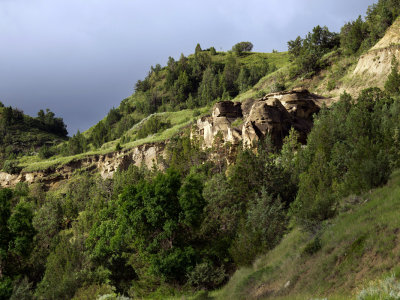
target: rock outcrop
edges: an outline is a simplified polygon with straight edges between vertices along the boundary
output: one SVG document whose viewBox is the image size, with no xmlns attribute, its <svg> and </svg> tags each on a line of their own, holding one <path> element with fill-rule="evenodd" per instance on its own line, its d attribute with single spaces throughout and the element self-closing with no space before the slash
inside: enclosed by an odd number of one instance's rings
<svg viewBox="0 0 400 300">
<path fill-rule="evenodd" d="M 260 99 L 250 99 L 246 100 L 241 103 L 236 103 L 229 101 L 220 102 L 215 105 L 211 116 L 201 118 L 197 123 L 197 133 L 203 140 L 203 147 L 208 148 L 212 147 L 215 137 L 218 133 L 222 134 L 223 140 L 237 146 L 241 141 L 244 146 L 251 147 L 256 144 L 267 135 L 270 135 L 273 143 L 278 147 L 282 146 L 283 139 L 289 132 L 291 126 L 300 133 L 300 141 L 305 143 L 307 135 L 311 130 L 313 123 L 313 115 L 319 111 L 322 104 L 331 100 L 311 93 L 304 89 L 299 89 L 288 92 L 272 93 Z"/>
<path fill-rule="evenodd" d="M 288 134 L 291 127 L 295 128 L 300 134 L 300 141 L 305 142 L 307 134 L 311 130 L 313 114 L 317 113 L 321 104 L 329 100 L 310 93 L 306 90 L 295 90 L 290 92 L 273 93 L 259 99 L 247 99 L 243 103 L 228 101 L 223 101 L 216 104 L 213 109 L 211 116 L 202 118 L 197 121 L 196 130 L 192 130 L 192 137 L 197 136 L 201 137 L 204 148 L 211 148 L 217 135 L 221 135 L 223 141 L 237 147 L 241 142 L 245 146 L 250 147 L 254 146 L 268 134 L 276 146 L 280 147 L 284 137 Z M 164 169 L 163 163 L 166 155 L 165 149 L 168 141 L 141 145 L 128 150 L 118 151 L 105 154 L 88 155 L 82 158 L 73 160 L 63 165 L 50 167 L 43 170 L 32 172 L 21 172 L 21 174 L 15 175 L 0 172 L 0 187 L 14 187 L 18 182 L 37 183 L 42 183 L 49 189 L 70 178 L 76 170 L 83 170 L 99 173 L 103 179 L 111 178 L 118 168 L 125 169 L 132 164 L 139 166 L 143 164 L 150 168 L 156 165 L 160 169 Z"/>
<path fill-rule="evenodd" d="M 73 160 L 60 166 L 47 168 L 43 170 L 32 172 L 22 172 L 17 175 L 12 175 L 4 172 L 0 172 L 0 187 L 12 187 L 21 182 L 27 182 L 28 184 L 37 183 L 42 183 L 49 189 L 63 181 L 68 180 L 77 169 L 85 170 L 91 172 L 98 172 L 103 179 L 111 178 L 118 168 L 127 169 L 132 164 L 139 166 L 143 164 L 150 168 L 155 165 L 162 170 L 164 167 L 162 163 L 165 153 L 166 142 L 159 143 L 154 143 L 141 145 L 128 150 L 118 151 L 109 153 L 102 155 L 89 155 L 83 158 Z"/>
</svg>

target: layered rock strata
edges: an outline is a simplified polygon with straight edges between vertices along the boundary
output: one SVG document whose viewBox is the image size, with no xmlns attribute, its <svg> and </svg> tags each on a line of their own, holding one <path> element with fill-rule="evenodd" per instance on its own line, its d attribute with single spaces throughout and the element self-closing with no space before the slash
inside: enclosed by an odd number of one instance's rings
<svg viewBox="0 0 400 300">
<path fill-rule="evenodd" d="M 4 172 L 0 172 L 0 187 L 12 187 L 21 182 L 27 182 L 28 184 L 37 183 L 43 183 L 47 188 L 51 188 L 55 185 L 70 178 L 73 174 L 73 172 L 79 169 L 99 173 L 103 179 L 111 178 L 118 168 L 127 169 L 132 164 L 138 166 L 145 165 L 150 168 L 157 164 L 158 168 L 163 169 L 162 163 L 165 153 L 165 145 L 164 141 L 159 143 L 154 143 L 141 145 L 129 150 L 113 152 L 102 155 L 89 155 L 83 158 L 73 160 L 63 165 L 55 167 L 53 166 L 40 171 L 30 172 L 22 172 L 17 175 L 12 175 Z"/>
</svg>

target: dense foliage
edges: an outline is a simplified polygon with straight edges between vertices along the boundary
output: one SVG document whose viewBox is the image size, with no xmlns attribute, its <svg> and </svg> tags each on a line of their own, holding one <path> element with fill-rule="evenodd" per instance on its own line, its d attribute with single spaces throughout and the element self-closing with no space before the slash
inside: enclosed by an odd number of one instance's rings
<svg viewBox="0 0 400 300">
<path fill-rule="evenodd" d="M 371 5 L 368 9 L 365 17 L 365 21 L 360 17 L 354 21 L 346 23 L 342 28 L 340 33 L 341 41 L 341 45 L 348 53 L 352 54 L 361 52 L 367 50 L 374 45 L 377 41 L 383 37 L 387 28 L 391 26 L 396 19 L 400 14 L 400 2 L 397 0 L 380 0 L 375 4 Z"/>
<path fill-rule="evenodd" d="M 293 71 L 294 75 L 304 74 L 305 76 L 310 77 L 320 70 L 324 66 L 322 56 L 340 45 L 339 35 L 336 33 L 330 32 L 326 26 L 325 27 L 315 26 L 312 32 L 308 33 L 304 39 L 299 36 L 294 40 L 288 42 L 288 50 L 294 63 L 294 67 Z"/>
<path fill-rule="evenodd" d="M 164 169 L 140 167 L 127 163 L 121 165 L 111 180 L 78 169 L 61 190 L 48 191 L 40 184 L 19 184 L 13 189 L 0 189 L 0 299 L 84 299 L 103 296 L 107 299 L 124 295 L 133 298 L 175 295 L 182 292 L 220 287 L 238 267 L 251 265 L 257 256 L 275 247 L 287 231 L 295 226 L 311 233 L 313 239 L 302 251 L 303 255 L 313 255 L 321 249 L 321 242 L 318 235 L 324 224 L 337 214 L 340 203 L 344 197 L 365 192 L 386 182 L 394 169 L 400 167 L 400 105 L 399 101 L 400 79 L 397 62 L 393 59 L 393 68 L 383 91 L 377 88 L 366 89 L 355 99 L 344 92 L 339 102 L 328 108 L 324 107 L 316 117 L 306 145 L 299 145 L 297 132 L 292 128 L 281 149 L 276 149 L 268 137 L 254 149 L 244 149 L 240 146 L 232 150 L 217 133 L 212 149 L 204 150 L 200 142 L 184 131 L 170 139 L 162 163 Z M 228 99 L 247 90 L 273 69 L 266 60 L 246 65 L 241 59 L 251 55 L 252 44 L 247 41 L 234 45 L 232 53 L 218 54 L 213 47 L 204 51 L 198 43 L 194 55 L 176 60 L 169 58 L 167 66 L 155 65 L 144 80 L 136 83 L 134 96 L 124 100 L 118 108 L 111 109 L 106 118 L 85 133 L 78 132 L 62 145 L 52 148 L 40 139 L 39 156 L 45 159 L 57 153 L 75 155 L 121 137 L 128 129 L 138 138 L 145 138 L 169 128 L 172 124 L 162 114 L 152 115 L 157 112 L 203 107 L 218 99 Z M 365 22 L 362 18 L 345 25 L 339 35 L 319 26 L 306 36 L 289 42 L 289 52 L 292 58 L 294 76 L 312 76 L 325 66 L 324 55 L 341 46 L 345 54 L 357 54 L 379 38 L 398 14 L 398 1 L 382 0 L 369 8 Z M 0 136 L 3 142 L 2 155 L 7 158 L 2 168 L 11 174 L 20 172 L 20 168 L 15 160 L 20 150 L 9 146 L 17 143 L 10 142 L 12 130 L 25 130 L 28 125 L 59 137 L 66 137 L 65 125 L 48 110 L 39 112 L 37 119 L 24 116 L 19 110 L 1 107 Z M 276 90 L 284 90 L 284 85 L 276 84 Z M 119 142 L 115 149 L 122 150 Z"/>
<path fill-rule="evenodd" d="M 316 119 L 314 127 L 308 138 L 307 148 L 299 152 L 297 161 L 299 182 L 299 190 L 296 200 L 292 206 L 292 214 L 300 224 L 311 230 L 317 230 L 322 221 L 331 217 L 335 214 L 339 199 L 350 194 L 358 194 L 385 183 L 394 167 L 398 166 L 399 162 L 398 141 L 398 130 L 400 104 L 378 88 L 371 88 L 363 91 L 354 102 L 349 94 L 343 94 L 341 100 L 330 109 L 323 110 Z"/>
</svg>

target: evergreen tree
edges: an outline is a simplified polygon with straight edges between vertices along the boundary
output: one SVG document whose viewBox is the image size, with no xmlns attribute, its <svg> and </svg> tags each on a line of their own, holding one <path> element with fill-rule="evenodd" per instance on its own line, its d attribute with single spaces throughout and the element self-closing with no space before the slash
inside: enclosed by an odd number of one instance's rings
<svg viewBox="0 0 400 300">
<path fill-rule="evenodd" d="M 238 91 L 236 83 L 237 78 L 239 74 L 240 70 L 235 57 L 234 56 L 230 54 L 227 58 L 223 73 L 223 82 L 224 90 L 232 97 L 237 95 Z"/>
<path fill-rule="evenodd" d="M 246 67 L 242 67 L 240 70 L 237 80 L 237 86 L 239 90 L 240 93 L 244 92 L 250 88 L 251 86 L 250 72 Z"/>
<path fill-rule="evenodd" d="M 398 69 L 399 71 L 399 64 L 395 57 L 393 57 L 392 60 L 392 65 L 391 72 L 388 77 L 386 82 L 385 83 L 385 91 L 393 95 L 399 96 L 400 94 L 400 75 Z"/>
<path fill-rule="evenodd" d="M 356 21 L 350 22 L 344 25 L 341 30 L 340 37 L 341 43 L 341 47 L 343 48 L 351 54 L 356 53 L 360 48 L 363 42 L 367 36 L 366 27 L 360 15 Z"/>
<path fill-rule="evenodd" d="M 204 71 L 202 80 L 199 86 L 198 93 L 198 97 L 200 101 L 200 105 L 205 105 L 209 103 L 217 97 L 217 91 L 215 91 L 215 75 L 212 67 L 209 67 Z"/>
<path fill-rule="evenodd" d="M 198 42 L 195 48 L 195 55 L 196 55 L 202 52 L 202 51 L 201 47 L 199 43 Z"/>
</svg>

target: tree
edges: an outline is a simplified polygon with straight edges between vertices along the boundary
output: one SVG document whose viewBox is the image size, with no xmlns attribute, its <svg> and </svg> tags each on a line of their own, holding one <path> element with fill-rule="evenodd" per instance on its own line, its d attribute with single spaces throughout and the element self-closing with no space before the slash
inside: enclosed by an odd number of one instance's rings
<svg viewBox="0 0 400 300">
<path fill-rule="evenodd" d="M 305 39 L 298 37 L 293 41 L 288 41 L 288 46 L 290 58 L 295 64 L 296 67 L 294 71 L 296 75 L 302 74 L 308 76 L 312 75 L 321 68 L 322 64 L 321 58 L 322 58 L 324 54 L 340 45 L 339 35 L 336 33 L 330 32 L 327 27 L 315 26 L 313 30 L 306 35 Z"/>
<path fill-rule="evenodd" d="M 391 64 L 392 64 L 391 72 L 388 77 L 386 82 L 385 83 L 385 91 L 393 95 L 399 96 L 400 94 L 400 75 L 398 69 L 399 71 L 399 64 L 395 57 L 393 57 L 392 60 Z"/>
<path fill-rule="evenodd" d="M 215 47 L 210 47 L 210 49 L 209 50 L 211 55 L 214 56 L 217 54 Z"/>
<path fill-rule="evenodd" d="M 360 48 L 363 42 L 367 36 L 366 27 L 360 15 L 355 21 L 347 23 L 342 27 L 340 34 L 341 47 L 351 54 L 355 54 Z"/>
<path fill-rule="evenodd" d="M 250 88 L 251 84 L 250 72 L 246 67 L 242 67 L 240 70 L 237 80 L 237 85 L 240 93 L 244 92 Z"/>
<path fill-rule="evenodd" d="M 203 209 L 205 205 L 205 201 L 202 195 L 203 187 L 203 179 L 200 175 L 196 174 L 189 174 L 184 180 L 180 189 L 178 193 L 180 207 L 182 208 L 182 212 L 180 216 L 180 221 L 189 227 L 197 227 L 200 223 L 203 218 Z"/>
<path fill-rule="evenodd" d="M 8 220 L 11 215 L 11 200 L 13 195 L 11 189 L 1 189 L 0 192 L 0 278 L 3 276 L 5 260 L 7 256 L 8 251 L 8 247 L 11 235 L 8 225 Z"/>
<path fill-rule="evenodd" d="M 21 202 L 14 208 L 13 212 L 7 222 L 8 227 L 12 238 L 9 245 L 9 250 L 12 254 L 27 258 L 30 253 L 32 249 L 32 244 L 33 238 L 36 232 L 32 224 L 33 214 L 32 208 L 27 202 Z"/>
<path fill-rule="evenodd" d="M 253 48 L 253 44 L 250 42 L 240 42 L 236 44 L 232 47 L 232 50 L 235 54 L 239 56 L 244 52 L 250 52 Z"/>
<path fill-rule="evenodd" d="M 202 80 L 199 86 L 198 93 L 198 97 L 200 101 L 200 105 L 205 105 L 209 103 L 215 99 L 219 96 L 217 90 L 215 90 L 215 82 L 217 79 L 211 66 L 210 66 L 204 71 L 203 75 Z"/>
<path fill-rule="evenodd" d="M 288 41 L 288 51 L 290 55 L 291 60 L 293 61 L 296 57 L 300 55 L 303 45 L 303 39 L 299 36 L 294 40 Z"/>
<path fill-rule="evenodd" d="M 287 223 L 287 216 L 284 207 L 279 198 L 274 198 L 266 192 L 266 188 L 262 188 L 260 196 L 256 196 L 254 200 L 249 200 L 249 207 L 246 214 L 245 221 L 242 223 L 237 236 L 230 250 L 234 260 L 239 265 L 250 265 L 256 257 L 257 255 L 275 247 L 282 237 L 285 232 Z"/>
<path fill-rule="evenodd" d="M 179 102 L 181 102 L 185 101 L 188 95 L 191 90 L 191 83 L 187 74 L 185 70 L 183 72 L 179 74 L 178 79 L 175 81 L 174 86 L 174 90 L 177 98 Z"/>
<path fill-rule="evenodd" d="M 199 43 L 198 42 L 195 48 L 195 55 L 199 54 L 201 51 L 202 53 L 202 51 L 201 47 Z"/>
<path fill-rule="evenodd" d="M 232 55 L 230 53 L 227 58 L 223 73 L 223 78 L 222 76 L 224 90 L 231 96 L 233 97 L 233 96 L 237 95 L 238 91 L 236 83 L 236 81 L 240 71 L 236 58 Z"/>
<path fill-rule="evenodd" d="M 66 126 L 62 118 L 56 118 L 54 113 L 52 112 L 48 109 L 47 108 L 45 113 L 42 109 L 38 112 L 38 116 L 37 119 L 41 122 L 43 129 L 47 131 L 58 135 L 62 137 L 66 137 L 68 133 L 66 129 Z"/>
<path fill-rule="evenodd" d="M 68 145 L 68 155 L 74 155 L 85 152 L 87 149 L 87 141 L 83 134 L 78 130 L 76 134 L 69 140 Z"/>
</svg>

